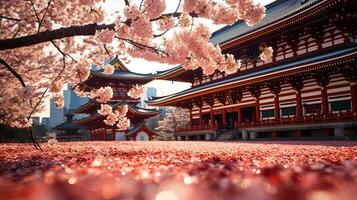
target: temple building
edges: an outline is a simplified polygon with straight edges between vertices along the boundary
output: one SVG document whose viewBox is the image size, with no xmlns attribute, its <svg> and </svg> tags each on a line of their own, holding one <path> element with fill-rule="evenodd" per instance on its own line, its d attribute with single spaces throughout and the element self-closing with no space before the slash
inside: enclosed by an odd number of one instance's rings
<svg viewBox="0 0 357 200">
<path fill-rule="evenodd" d="M 88 140 L 84 127 L 80 126 L 77 125 L 73 123 L 73 116 L 75 115 L 70 112 L 66 114 L 66 121 L 63 123 L 53 128 L 54 132 L 55 130 L 56 138 L 57 140 L 62 142 L 73 141 L 83 141 Z"/>
<path fill-rule="evenodd" d="M 84 89 L 105 87 L 106 86 L 110 86 L 113 90 L 113 97 L 109 103 L 114 107 L 121 104 L 128 104 L 128 111 L 127 116 L 131 122 L 131 126 L 127 130 L 123 131 L 118 130 L 116 126 L 108 126 L 102 121 L 106 118 L 98 114 L 97 111 L 100 107 L 100 103 L 94 100 L 91 100 L 73 111 L 74 114 L 80 114 L 84 113 L 90 116 L 73 122 L 77 125 L 87 127 L 90 136 L 90 140 L 98 140 L 102 141 L 111 140 L 135 140 L 144 141 L 151 140 L 156 133 L 145 125 L 145 120 L 158 115 L 160 112 L 155 109 L 148 109 L 136 106 L 140 103 L 140 99 L 134 99 L 128 96 L 127 92 L 131 89 L 133 85 L 138 84 L 143 85 L 153 80 L 172 76 L 171 75 L 171 71 L 175 70 L 176 68 L 160 72 L 156 74 L 140 74 L 132 72 L 126 68 L 120 60 L 117 57 L 112 60 L 110 64 L 114 65 L 115 69 L 113 74 L 109 75 L 104 74 L 102 70 L 92 70 L 88 79 L 84 82 L 82 86 Z"/>
<path fill-rule="evenodd" d="M 172 80 L 192 83 L 192 88 L 167 96 L 154 98 L 147 103 L 152 106 L 177 106 L 190 110 L 190 126 L 176 129 L 176 136 L 183 140 L 222 140 L 273 139 L 352 138 L 357 136 L 357 9 L 357 1 L 349 0 L 278 0 L 266 6 L 266 16 L 257 24 L 251 27 L 247 26 L 244 21 L 238 21 L 234 25 L 225 27 L 213 33 L 211 41 L 214 45 L 219 44 L 224 53 L 233 54 L 236 59 L 242 59 L 242 65 L 238 72 L 230 75 L 217 71 L 213 75 L 207 76 L 202 73 L 202 69 L 191 70 L 187 71 L 179 67 L 170 72 L 175 75 Z M 266 62 L 259 59 L 259 48 L 262 45 L 271 46 L 274 50 L 272 61 Z"/>
</svg>

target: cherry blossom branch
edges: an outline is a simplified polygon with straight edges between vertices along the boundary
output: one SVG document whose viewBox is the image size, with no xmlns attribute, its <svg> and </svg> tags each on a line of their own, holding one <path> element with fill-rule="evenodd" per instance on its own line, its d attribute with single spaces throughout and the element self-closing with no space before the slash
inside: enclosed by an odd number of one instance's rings
<svg viewBox="0 0 357 200">
<path fill-rule="evenodd" d="M 115 24 L 100 24 L 95 23 L 89 24 L 84 25 L 76 26 L 65 27 L 53 30 L 49 30 L 30 35 L 9 39 L 0 39 L 0 50 L 6 50 L 29 46 L 51 41 L 54 40 L 59 39 L 76 36 L 91 36 L 95 35 L 96 31 L 106 30 L 104 29 L 114 30 Z M 180 12 L 176 12 L 174 13 L 169 13 L 161 15 L 159 18 L 153 19 L 150 21 L 156 21 L 165 17 L 179 17 L 183 14 Z M 195 13 L 188 13 L 192 18 L 199 16 Z M 130 22 L 123 22 L 127 24 Z"/>
<path fill-rule="evenodd" d="M 168 29 L 163 32 L 159 34 L 154 34 L 153 37 L 155 38 L 160 37 L 164 35 L 171 30 L 179 25 L 179 23 L 177 23 L 177 24 L 172 27 L 173 28 Z"/>
<path fill-rule="evenodd" d="M 2 59 L 0 57 L 0 63 L 9 71 L 17 78 L 23 87 L 26 87 L 26 85 L 23 79 L 20 74 L 17 73 L 15 69 L 14 69 L 7 63 Z"/>
<path fill-rule="evenodd" d="M 77 26 L 73 26 L 61 28 L 54 30 L 46 31 L 35 34 L 20 37 L 11 39 L 4 39 L 0 40 L 0 50 L 6 50 L 29 46 L 51 41 L 54 40 L 59 39 L 76 36 L 86 36 L 95 35 L 96 31 L 104 30 L 105 29 L 114 30 L 115 24 L 103 24 L 99 25 L 95 23 L 91 24 Z"/>
</svg>

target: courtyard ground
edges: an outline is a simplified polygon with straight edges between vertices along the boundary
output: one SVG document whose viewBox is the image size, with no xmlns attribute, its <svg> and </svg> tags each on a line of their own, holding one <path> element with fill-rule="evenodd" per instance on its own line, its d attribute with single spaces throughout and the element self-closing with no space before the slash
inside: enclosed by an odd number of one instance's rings
<svg viewBox="0 0 357 200">
<path fill-rule="evenodd" d="M 44 151 L 38 151 L 28 144 L 0 144 L 0 199 L 18 199 L 41 200 L 54 199 L 58 200 L 83 199 L 131 199 L 180 200 L 193 199 L 197 200 L 222 199 L 240 199 L 249 200 L 262 199 L 266 200 L 281 199 L 334 200 L 357 199 L 357 142 L 333 141 L 321 141 L 317 142 L 183 142 L 83 142 L 42 144 Z"/>
</svg>

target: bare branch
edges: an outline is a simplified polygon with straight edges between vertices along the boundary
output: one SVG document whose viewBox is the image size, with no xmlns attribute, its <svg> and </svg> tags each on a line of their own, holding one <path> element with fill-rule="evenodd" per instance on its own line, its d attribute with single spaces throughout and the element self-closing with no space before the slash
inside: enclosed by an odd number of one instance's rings
<svg viewBox="0 0 357 200">
<path fill-rule="evenodd" d="M 38 14 L 35 8 L 35 6 L 33 2 L 31 1 L 33 0 L 29 0 L 30 3 L 35 14 L 37 21 L 39 24 L 40 27 L 40 19 Z"/>
<path fill-rule="evenodd" d="M 127 42 L 133 45 L 134 46 L 135 46 L 142 49 L 147 49 L 152 51 L 158 54 L 160 54 L 161 53 L 167 55 L 165 56 L 169 56 L 169 54 L 163 50 L 155 48 L 155 47 L 148 46 L 143 44 L 141 44 L 130 39 L 122 38 L 116 36 L 116 38 Z"/>
<path fill-rule="evenodd" d="M 175 12 L 173 13 L 167 13 L 163 14 L 159 17 L 154 19 L 149 20 L 152 21 L 156 21 L 161 19 L 165 17 L 173 17 L 177 18 L 181 16 L 184 13 L 180 12 Z M 199 15 L 194 12 L 190 12 L 192 13 L 187 13 L 193 18 L 197 18 L 198 16 Z"/>
<path fill-rule="evenodd" d="M 13 74 L 19 81 L 23 87 L 26 87 L 26 85 L 23 79 L 20 74 L 17 73 L 15 69 L 14 69 L 7 63 L 2 59 L 0 57 L 0 63 L 5 66 L 5 68 Z"/>
<path fill-rule="evenodd" d="M 47 4 L 47 6 L 41 19 L 39 23 L 39 24 L 37 32 L 38 34 L 40 31 L 40 29 L 41 27 L 46 14 L 47 14 L 48 8 L 49 8 L 52 1 L 53 0 L 49 0 Z"/>
<path fill-rule="evenodd" d="M 21 21 L 21 19 L 9 17 L 0 15 L 0 19 L 5 19 L 15 21 Z"/>
<path fill-rule="evenodd" d="M 77 62 L 72 56 L 62 51 L 54 41 L 51 41 L 51 42 L 53 45 L 64 57 L 67 56 L 73 60 L 75 62 Z"/>
<path fill-rule="evenodd" d="M 112 58 L 112 57 L 110 53 L 105 44 L 103 44 L 104 48 L 106 52 L 110 58 L 111 60 Z"/>
<path fill-rule="evenodd" d="M 143 6 L 144 0 L 141 0 L 140 4 L 139 5 L 139 9 L 141 12 L 141 10 Z"/>
<path fill-rule="evenodd" d="M 129 0 L 124 0 L 126 6 L 129 6 L 130 5 Z"/>
<path fill-rule="evenodd" d="M 181 0 L 179 0 L 178 6 L 177 7 L 174 13 L 177 13 L 179 8 L 180 8 L 181 2 Z"/>
<path fill-rule="evenodd" d="M 153 35 L 154 38 L 160 37 L 167 33 L 167 32 L 171 30 L 179 25 L 179 23 L 177 23 L 177 24 L 172 27 L 173 28 L 168 29 L 163 32 L 162 33 Z"/>
</svg>

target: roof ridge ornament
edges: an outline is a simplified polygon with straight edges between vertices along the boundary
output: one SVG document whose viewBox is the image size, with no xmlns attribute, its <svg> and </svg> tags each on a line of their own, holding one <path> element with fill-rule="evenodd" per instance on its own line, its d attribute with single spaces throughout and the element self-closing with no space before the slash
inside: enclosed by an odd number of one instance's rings
<svg viewBox="0 0 357 200">
<path fill-rule="evenodd" d="M 300 0 L 300 3 L 303 4 L 307 3 L 309 0 Z"/>
</svg>

